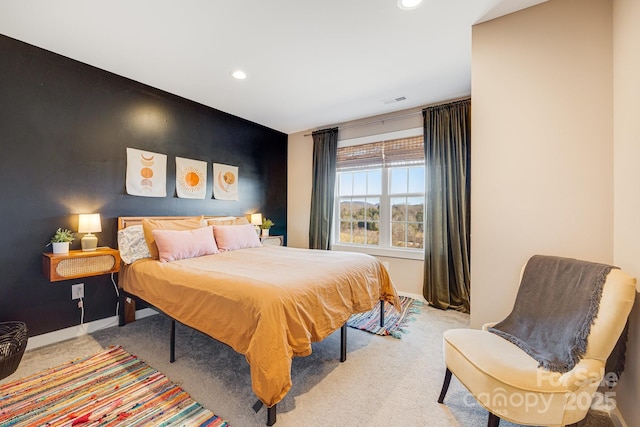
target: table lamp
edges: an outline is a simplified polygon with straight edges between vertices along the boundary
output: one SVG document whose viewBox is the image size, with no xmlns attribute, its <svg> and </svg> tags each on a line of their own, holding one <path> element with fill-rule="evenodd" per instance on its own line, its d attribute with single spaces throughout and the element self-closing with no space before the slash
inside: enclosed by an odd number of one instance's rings
<svg viewBox="0 0 640 427">
<path fill-rule="evenodd" d="M 253 213 L 255 214 L 251 214 L 251 219 L 250 221 L 252 225 L 254 225 L 257 234 L 260 235 L 260 228 L 262 224 L 262 214 L 260 213 Z"/>
<path fill-rule="evenodd" d="M 81 246 L 83 251 L 92 251 L 96 250 L 98 238 L 91 233 L 97 232 L 101 232 L 101 225 L 100 214 L 80 214 L 79 216 L 78 233 L 87 233 L 81 240 Z"/>
</svg>

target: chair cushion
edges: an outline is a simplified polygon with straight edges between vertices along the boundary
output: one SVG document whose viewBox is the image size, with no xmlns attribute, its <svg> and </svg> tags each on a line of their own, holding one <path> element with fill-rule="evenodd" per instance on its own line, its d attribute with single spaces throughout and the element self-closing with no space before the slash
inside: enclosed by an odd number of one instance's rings
<svg viewBox="0 0 640 427">
<path fill-rule="evenodd" d="M 538 363 L 517 346 L 495 334 L 481 330 L 467 329 L 452 329 L 443 333 L 444 340 L 446 364 L 452 369 L 450 362 L 455 362 L 455 359 L 462 358 L 464 363 L 470 364 L 477 370 L 494 379 L 497 383 L 507 385 L 522 390 L 556 392 L 560 393 L 568 391 L 566 387 L 561 384 L 560 378 L 562 374 L 538 368 Z M 540 386 L 541 378 L 547 384 L 542 391 Z M 454 369 L 451 370 L 458 376 Z"/>
</svg>

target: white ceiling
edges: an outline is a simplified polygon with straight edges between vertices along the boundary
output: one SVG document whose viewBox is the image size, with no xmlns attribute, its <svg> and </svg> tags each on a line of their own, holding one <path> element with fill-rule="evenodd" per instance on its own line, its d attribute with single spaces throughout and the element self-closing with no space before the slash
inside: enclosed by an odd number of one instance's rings
<svg viewBox="0 0 640 427">
<path fill-rule="evenodd" d="M 0 0 L 0 33 L 289 134 L 470 95 L 471 88 L 471 25 L 540 3 L 547 0 L 426 0 L 416 9 L 409 11 L 398 9 L 396 0 L 227 0 Z M 248 74 L 247 80 L 235 80 L 229 74 L 239 67 Z M 384 99 L 406 97 L 403 101 L 385 105 Z"/>
</svg>

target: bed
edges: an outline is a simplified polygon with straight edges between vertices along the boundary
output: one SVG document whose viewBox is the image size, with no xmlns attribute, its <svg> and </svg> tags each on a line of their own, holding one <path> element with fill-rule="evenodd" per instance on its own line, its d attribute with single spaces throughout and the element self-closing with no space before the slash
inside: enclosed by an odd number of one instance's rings
<svg viewBox="0 0 640 427">
<path fill-rule="evenodd" d="M 250 366 L 252 388 L 259 400 L 268 407 L 267 426 L 276 422 L 276 404 L 283 399 L 291 387 L 291 362 L 293 357 L 308 356 L 312 351 L 311 344 L 323 339 L 342 327 L 341 360 L 346 358 L 346 322 L 352 314 L 370 310 L 381 300 L 399 307 L 397 292 L 382 263 L 375 258 L 364 254 L 299 249 L 277 246 L 262 246 L 251 225 L 242 217 L 119 217 L 118 222 L 118 239 L 122 257 L 125 262 L 119 276 L 122 298 L 134 297 L 147 303 L 177 321 L 204 333 L 244 354 Z M 199 246 L 210 245 L 208 233 L 214 236 L 217 252 L 207 254 L 213 249 L 185 250 L 191 240 L 207 240 Z M 143 254 L 132 258 L 127 252 L 133 239 Z M 178 248 L 167 256 L 165 236 Z M 141 231 L 151 256 L 146 257 L 139 233 Z M 158 248 L 157 257 L 153 252 L 154 243 Z M 172 334 L 172 360 L 174 338 Z"/>
</svg>

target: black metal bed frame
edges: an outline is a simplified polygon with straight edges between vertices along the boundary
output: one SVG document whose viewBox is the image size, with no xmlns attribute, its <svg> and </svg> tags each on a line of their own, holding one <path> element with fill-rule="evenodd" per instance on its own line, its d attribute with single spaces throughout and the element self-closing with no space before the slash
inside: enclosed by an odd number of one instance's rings
<svg viewBox="0 0 640 427">
<path fill-rule="evenodd" d="M 119 287 L 119 326 L 123 326 L 126 324 L 125 317 L 125 304 L 128 297 L 147 305 L 151 308 L 165 315 L 171 320 L 170 335 L 170 363 L 175 363 L 175 328 L 176 320 L 148 302 L 141 298 L 125 291 Z M 347 325 L 346 323 L 341 327 L 340 348 L 340 363 L 346 361 L 347 355 Z M 277 404 L 267 407 L 267 426 L 273 426 L 276 422 Z M 380 326 L 384 327 L 384 300 L 380 300 Z M 256 413 L 262 406 L 262 402 L 258 401 L 253 407 Z"/>
</svg>

